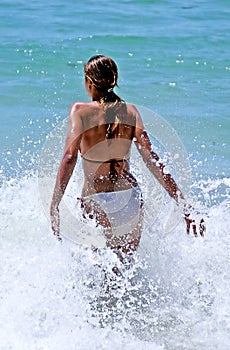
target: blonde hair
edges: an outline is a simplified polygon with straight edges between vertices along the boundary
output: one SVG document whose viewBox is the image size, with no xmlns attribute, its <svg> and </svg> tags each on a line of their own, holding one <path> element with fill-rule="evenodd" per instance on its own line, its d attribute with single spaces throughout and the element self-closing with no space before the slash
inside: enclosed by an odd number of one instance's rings
<svg viewBox="0 0 230 350">
<path fill-rule="evenodd" d="M 113 88 L 117 85 L 118 73 L 118 71 L 116 63 L 109 57 L 101 55 L 97 55 L 92 57 L 91 57 L 85 65 L 84 67 L 84 71 L 85 77 L 86 77 L 93 83 L 96 88 L 106 93 L 107 92 L 112 92 Z"/>
<path fill-rule="evenodd" d="M 107 127 L 106 138 L 111 139 L 119 127 L 120 121 L 119 113 L 118 112 L 118 108 L 123 101 L 120 97 L 115 94 L 113 90 L 116 85 L 117 87 L 118 73 L 118 69 L 116 63 L 109 57 L 102 55 L 97 55 L 90 58 L 84 66 L 84 72 L 85 78 L 90 80 L 95 87 L 102 92 L 102 96 L 99 101 L 103 106 L 106 112 L 106 121 Z"/>
</svg>

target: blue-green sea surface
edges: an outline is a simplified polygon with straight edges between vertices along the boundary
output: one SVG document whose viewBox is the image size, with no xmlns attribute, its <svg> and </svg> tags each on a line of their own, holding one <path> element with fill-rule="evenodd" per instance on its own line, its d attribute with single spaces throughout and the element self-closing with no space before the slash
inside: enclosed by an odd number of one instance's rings
<svg viewBox="0 0 230 350">
<path fill-rule="evenodd" d="M 172 1 L 167 0 L 75 1 L 2 0 L 0 15 L 0 90 L 0 155 L 0 219 L 1 238 L 0 309 L 0 350 L 42 349 L 73 350 L 119 349 L 182 350 L 228 350 L 230 341 L 229 290 L 230 286 L 229 207 L 229 169 L 230 165 L 229 146 L 230 115 L 229 108 L 230 86 L 229 82 L 230 66 L 229 55 L 230 9 L 228 0 Z M 98 53 L 111 56 L 119 67 L 119 87 L 115 90 L 124 100 L 154 111 L 175 131 L 188 156 L 191 169 L 191 201 L 204 213 L 207 226 L 206 238 L 187 236 L 182 220 L 171 232 L 166 233 L 162 223 L 171 202 L 166 197 L 160 216 L 145 228 L 133 268 L 123 270 L 123 278 L 115 277 L 111 268 L 118 263 L 110 251 L 97 253 L 67 241 L 60 245 L 53 238 L 49 223 L 43 209 L 37 183 L 40 156 L 49 134 L 67 117 L 70 104 L 76 101 L 88 101 L 84 86 L 83 71 L 84 63 L 92 56 Z M 153 142 L 157 137 L 152 118 L 144 114 L 143 119 L 150 128 Z M 163 159 L 168 150 L 153 143 L 159 150 Z M 146 208 L 148 218 L 154 215 L 151 203 Z M 106 282 L 110 292 L 105 293 Z"/>
</svg>

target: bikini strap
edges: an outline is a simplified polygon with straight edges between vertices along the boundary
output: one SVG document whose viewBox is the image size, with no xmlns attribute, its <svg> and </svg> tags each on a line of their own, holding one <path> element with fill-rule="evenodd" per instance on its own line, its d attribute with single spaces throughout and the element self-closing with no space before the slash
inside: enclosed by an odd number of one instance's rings
<svg viewBox="0 0 230 350">
<path fill-rule="evenodd" d="M 106 163 L 119 162 L 117 163 L 125 161 L 129 160 L 127 159 L 110 159 L 105 161 L 95 160 L 89 159 L 85 157 L 82 155 L 80 156 L 86 161 L 94 163 L 101 163 L 101 164 Z"/>
<path fill-rule="evenodd" d="M 119 163 L 129 160 L 127 159 L 112 159 L 105 161 L 93 160 L 86 158 L 82 155 L 80 156 L 86 161 L 94 163 L 98 163 L 102 164 L 106 163 L 110 163 L 110 167 L 109 176 L 111 182 L 114 183 L 117 181 L 118 176 L 118 172 L 116 168 L 116 167 L 120 166 Z"/>
</svg>

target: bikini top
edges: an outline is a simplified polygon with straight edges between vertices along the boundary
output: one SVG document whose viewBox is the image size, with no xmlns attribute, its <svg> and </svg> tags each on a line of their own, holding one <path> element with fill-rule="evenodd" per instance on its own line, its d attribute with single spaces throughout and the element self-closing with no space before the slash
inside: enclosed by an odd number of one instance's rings
<svg viewBox="0 0 230 350">
<path fill-rule="evenodd" d="M 127 159 L 110 159 L 105 161 L 95 160 L 89 159 L 81 155 L 82 159 L 83 159 L 88 162 L 95 163 L 99 163 L 103 164 L 106 163 L 110 163 L 110 167 L 109 176 L 111 182 L 114 183 L 116 182 L 118 175 L 118 171 L 117 173 L 116 167 L 118 167 L 121 165 L 118 163 L 121 163 L 129 160 Z"/>
</svg>

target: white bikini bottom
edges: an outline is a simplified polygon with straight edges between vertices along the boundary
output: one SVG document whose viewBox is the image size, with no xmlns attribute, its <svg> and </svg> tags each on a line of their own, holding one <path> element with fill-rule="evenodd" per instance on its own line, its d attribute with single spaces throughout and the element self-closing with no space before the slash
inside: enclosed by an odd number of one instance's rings
<svg viewBox="0 0 230 350">
<path fill-rule="evenodd" d="M 143 203 L 142 198 L 141 192 L 139 187 L 133 187 L 128 189 L 114 192 L 101 192 L 90 195 L 82 199 L 83 206 L 84 208 L 84 203 L 89 204 L 92 209 L 92 213 L 101 209 L 106 215 L 112 227 L 113 233 L 122 234 L 130 232 L 138 223 L 140 219 L 141 208 Z"/>
</svg>

